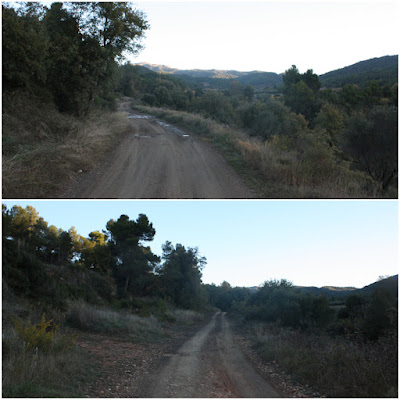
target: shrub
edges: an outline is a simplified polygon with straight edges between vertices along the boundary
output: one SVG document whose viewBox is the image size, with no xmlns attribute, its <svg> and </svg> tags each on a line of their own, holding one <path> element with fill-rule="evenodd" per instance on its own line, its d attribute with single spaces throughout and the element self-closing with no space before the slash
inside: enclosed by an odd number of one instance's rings
<svg viewBox="0 0 400 400">
<path fill-rule="evenodd" d="M 43 314 L 42 317 L 41 322 L 33 325 L 30 321 L 26 322 L 19 320 L 15 320 L 15 330 L 18 336 L 23 342 L 27 350 L 36 349 L 47 352 L 53 347 L 55 339 L 56 334 L 58 329 L 58 325 L 54 325 L 52 319 L 46 321 L 45 314 Z"/>
<path fill-rule="evenodd" d="M 304 384 L 308 384 L 327 396 L 332 397 L 397 397 L 397 368 L 398 364 L 397 349 L 397 335 L 383 337 L 375 343 L 369 343 L 359 342 L 341 337 L 331 337 L 319 331 L 302 331 L 279 327 L 273 324 L 258 324 L 252 326 L 258 351 L 266 361 L 278 363 L 283 369 Z"/>
</svg>

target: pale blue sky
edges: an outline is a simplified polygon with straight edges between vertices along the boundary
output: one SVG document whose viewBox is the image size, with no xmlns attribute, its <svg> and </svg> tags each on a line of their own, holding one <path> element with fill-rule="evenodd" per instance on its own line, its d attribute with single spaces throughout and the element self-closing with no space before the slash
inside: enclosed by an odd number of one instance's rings
<svg viewBox="0 0 400 400">
<path fill-rule="evenodd" d="M 181 243 L 188 247 L 198 247 L 201 255 L 207 257 L 208 265 L 204 268 L 203 282 L 220 284 L 225 279 L 234 286 L 256 286 L 271 278 L 285 278 L 297 285 L 322 286 L 326 285 L 362 287 L 375 281 L 382 275 L 393 275 L 398 273 L 398 206 L 397 201 L 123 201 L 3 201 L 9 208 L 13 205 L 33 205 L 45 220 L 66 231 L 73 225 L 81 235 L 86 236 L 92 231 L 104 229 L 108 220 L 124 214 L 135 220 L 140 212 L 146 214 L 156 229 L 155 240 L 150 244 L 153 251 L 161 256 L 161 245 L 168 240 L 174 244 Z"/>
<path fill-rule="evenodd" d="M 211 0 L 199 1 L 141 0 L 134 3 L 138 8 L 146 13 L 151 26 L 143 43 L 147 48 L 136 58 L 131 58 L 131 62 L 147 62 L 155 64 L 162 64 L 181 69 L 233 69 L 245 71 L 258 70 L 282 73 L 294 64 L 304 73 L 309 68 L 320 74 L 371 58 L 397 54 L 399 49 L 398 38 L 399 2 L 395 0 L 266 0 L 250 1 L 228 0 L 217 1 Z"/>
</svg>

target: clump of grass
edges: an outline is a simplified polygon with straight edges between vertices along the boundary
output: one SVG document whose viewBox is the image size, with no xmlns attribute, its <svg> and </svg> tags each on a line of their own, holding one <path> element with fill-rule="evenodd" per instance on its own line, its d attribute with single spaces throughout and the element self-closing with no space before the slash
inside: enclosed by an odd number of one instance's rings
<svg viewBox="0 0 400 400">
<path fill-rule="evenodd" d="M 92 168 L 95 162 L 118 141 L 116 139 L 128 129 L 128 121 L 125 113 L 116 113 L 96 111 L 84 118 L 79 118 L 59 113 L 51 103 L 45 103 L 34 98 L 30 98 L 24 93 L 15 93 L 3 98 L 3 122 L 2 126 L 3 152 L 2 172 L 3 176 L 3 198 L 33 198 L 54 197 L 58 190 L 62 188 L 66 182 L 78 173 Z"/>
<path fill-rule="evenodd" d="M 359 342 L 342 337 L 331 337 L 321 332 L 303 332 L 273 325 L 259 324 L 254 327 L 257 350 L 266 361 L 273 361 L 277 363 L 287 372 L 293 375 L 302 382 L 311 386 L 330 397 L 397 397 L 398 380 L 397 375 L 397 335 L 392 337 L 388 336 L 382 338 L 377 342 Z"/>
<path fill-rule="evenodd" d="M 367 179 L 366 175 L 360 172 L 351 171 L 346 162 L 337 163 L 327 145 L 317 133 L 310 134 L 299 132 L 298 144 L 294 146 L 298 151 L 293 150 L 293 143 L 290 147 L 286 142 L 293 139 L 283 137 L 275 137 L 267 141 L 262 141 L 255 137 L 251 137 L 242 130 L 233 128 L 197 114 L 142 106 L 134 106 L 138 110 L 151 114 L 208 138 L 221 152 L 249 184 L 259 192 L 261 197 L 304 197 L 317 198 L 376 197 L 377 193 L 371 180 Z"/>
<path fill-rule="evenodd" d="M 154 316 L 145 317 L 141 317 L 131 314 L 119 312 L 106 308 L 96 307 L 83 302 L 74 302 L 70 307 L 67 317 L 67 322 L 72 326 L 81 330 L 102 333 L 128 336 L 133 339 L 138 340 L 150 340 L 155 339 L 162 335 L 161 325 Z"/>
<path fill-rule="evenodd" d="M 170 311 L 169 312 L 168 314 L 171 318 L 171 320 L 179 324 L 190 325 L 194 324 L 203 320 L 204 320 L 204 314 L 196 311 L 190 310 L 178 309 L 174 309 Z"/>
</svg>

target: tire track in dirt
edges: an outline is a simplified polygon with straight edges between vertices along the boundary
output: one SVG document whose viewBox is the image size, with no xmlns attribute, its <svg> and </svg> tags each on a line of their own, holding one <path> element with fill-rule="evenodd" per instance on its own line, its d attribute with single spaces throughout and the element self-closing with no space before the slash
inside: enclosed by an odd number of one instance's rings
<svg viewBox="0 0 400 400">
<path fill-rule="evenodd" d="M 229 323 L 224 313 L 216 313 L 209 323 L 185 343 L 176 354 L 172 355 L 166 365 L 154 373 L 148 382 L 143 385 L 148 389 L 144 389 L 145 397 L 160 398 L 169 397 L 173 398 L 240 397 L 260 398 L 281 397 L 279 393 L 265 380 L 260 376 L 246 359 L 237 345 L 234 341 Z"/>
</svg>

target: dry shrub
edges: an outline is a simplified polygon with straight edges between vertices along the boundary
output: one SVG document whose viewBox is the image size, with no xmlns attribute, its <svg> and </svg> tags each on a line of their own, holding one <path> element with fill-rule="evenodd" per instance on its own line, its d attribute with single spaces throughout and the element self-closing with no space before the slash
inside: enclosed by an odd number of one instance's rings
<svg viewBox="0 0 400 400">
<path fill-rule="evenodd" d="M 285 370 L 303 383 L 311 386 L 330 397 L 397 397 L 397 335 L 383 337 L 377 342 L 366 342 L 350 340 L 344 337 L 331 337 L 321 332 L 302 332 L 272 325 L 259 324 L 254 327 L 258 351 L 266 361 L 273 361 L 277 363 Z"/>
<path fill-rule="evenodd" d="M 79 172 L 90 169 L 102 155 L 118 142 L 117 138 L 128 130 L 128 121 L 125 113 L 96 112 L 83 119 L 59 113 L 51 104 L 41 102 L 22 93 L 16 93 L 3 100 L 3 160 L 2 164 L 3 182 L 3 198 L 31 198 L 54 197 L 58 190 L 62 188 L 65 183 Z"/>
<path fill-rule="evenodd" d="M 41 321 L 34 325 L 29 322 L 16 321 L 14 326 L 10 324 L 3 325 L 2 377 L 3 397 L 62 397 L 79 396 L 79 390 L 76 384 L 76 377 L 82 373 L 80 369 L 82 365 L 86 366 L 85 360 L 81 352 L 75 346 L 76 337 L 73 335 L 56 332 L 55 326 L 51 326 L 51 322 L 43 316 Z"/>
</svg>

